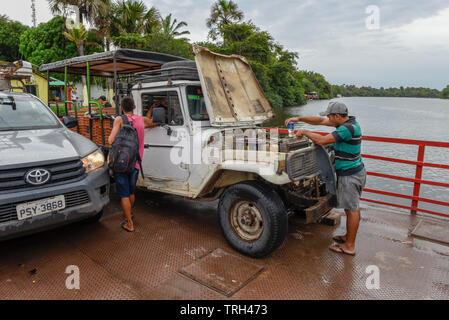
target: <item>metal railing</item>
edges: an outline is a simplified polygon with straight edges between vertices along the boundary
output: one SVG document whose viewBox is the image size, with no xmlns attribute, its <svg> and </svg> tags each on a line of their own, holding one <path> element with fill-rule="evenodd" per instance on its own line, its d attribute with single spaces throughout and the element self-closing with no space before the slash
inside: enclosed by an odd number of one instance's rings
<svg viewBox="0 0 449 320">
<path fill-rule="evenodd" d="M 416 167 L 414 179 L 400 176 L 369 171 L 367 169 L 367 175 L 401 181 L 414 183 L 413 194 L 409 195 L 369 188 L 362 190 L 367 193 L 371 193 L 398 198 L 411 200 L 411 205 L 407 206 L 389 202 L 376 200 L 363 197 L 361 200 L 368 202 L 384 205 L 396 207 L 409 210 L 414 215 L 417 211 L 429 214 L 449 218 L 449 214 L 434 211 L 417 207 L 420 201 L 441 206 L 449 207 L 449 202 L 426 198 L 420 196 L 421 185 L 428 185 L 449 188 L 449 183 L 431 181 L 422 179 L 423 167 L 429 167 L 443 169 L 449 169 L 449 164 L 441 164 L 424 162 L 425 148 L 430 147 L 445 148 L 449 149 L 449 142 L 443 142 L 403 139 L 368 136 L 363 136 L 361 140 L 368 141 L 408 145 L 414 145 L 418 146 L 418 152 L 416 161 L 393 158 L 376 155 L 362 154 L 364 158 L 382 161 L 412 165 Z M 278 129 L 279 133 L 288 134 L 288 129 Z M 322 135 L 326 135 L 329 133 L 318 132 L 314 132 Z"/>
</svg>

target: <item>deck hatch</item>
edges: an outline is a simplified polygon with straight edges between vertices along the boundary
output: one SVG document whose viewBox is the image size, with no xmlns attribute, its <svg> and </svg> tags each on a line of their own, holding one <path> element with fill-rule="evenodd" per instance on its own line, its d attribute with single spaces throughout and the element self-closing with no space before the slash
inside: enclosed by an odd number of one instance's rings
<svg viewBox="0 0 449 320">
<path fill-rule="evenodd" d="M 259 265 L 218 248 L 197 259 L 192 263 L 181 268 L 179 272 L 196 281 L 220 293 L 229 297 L 246 285 L 260 274 L 265 267 Z"/>
</svg>

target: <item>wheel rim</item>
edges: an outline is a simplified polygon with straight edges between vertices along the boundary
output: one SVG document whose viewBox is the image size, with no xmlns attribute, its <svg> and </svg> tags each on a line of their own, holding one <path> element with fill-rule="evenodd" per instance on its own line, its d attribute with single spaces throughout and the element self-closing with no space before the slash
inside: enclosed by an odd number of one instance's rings
<svg viewBox="0 0 449 320">
<path fill-rule="evenodd" d="M 231 212 L 230 218 L 232 227 L 237 235 L 244 240 L 249 241 L 254 241 L 260 238 L 262 234 L 264 226 L 263 225 L 263 218 L 261 213 L 257 207 L 254 202 L 246 201 L 239 201 L 232 207 Z"/>
</svg>

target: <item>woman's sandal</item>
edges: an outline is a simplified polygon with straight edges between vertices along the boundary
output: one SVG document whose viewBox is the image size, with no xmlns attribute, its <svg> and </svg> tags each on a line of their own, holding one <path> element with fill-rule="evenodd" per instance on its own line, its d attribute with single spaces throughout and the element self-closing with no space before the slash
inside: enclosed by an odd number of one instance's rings
<svg viewBox="0 0 449 320">
<path fill-rule="evenodd" d="M 332 251 L 337 253 L 341 253 L 352 256 L 355 256 L 355 253 L 351 253 L 344 251 L 342 247 L 337 243 L 333 245 L 339 249 L 337 250 L 332 247 L 332 246 L 328 248 Z"/>
<path fill-rule="evenodd" d="M 125 221 L 121 224 L 121 228 L 128 232 L 133 232 L 136 230 L 131 230 L 127 228 L 127 224 L 128 225 L 126 221 Z"/>
</svg>

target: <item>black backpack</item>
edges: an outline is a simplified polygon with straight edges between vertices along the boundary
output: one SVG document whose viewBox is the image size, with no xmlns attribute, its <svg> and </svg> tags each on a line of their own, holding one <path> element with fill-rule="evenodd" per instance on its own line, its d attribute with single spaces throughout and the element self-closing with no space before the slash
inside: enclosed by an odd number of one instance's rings
<svg viewBox="0 0 449 320">
<path fill-rule="evenodd" d="M 144 177 L 142 166 L 142 162 L 139 151 L 139 139 L 137 131 L 132 122 L 130 123 L 126 115 L 122 115 L 123 122 L 123 126 L 118 133 L 110 151 L 108 167 L 116 173 L 132 173 L 135 169 L 136 162 L 138 161 L 140 166 L 142 177 Z"/>
</svg>

